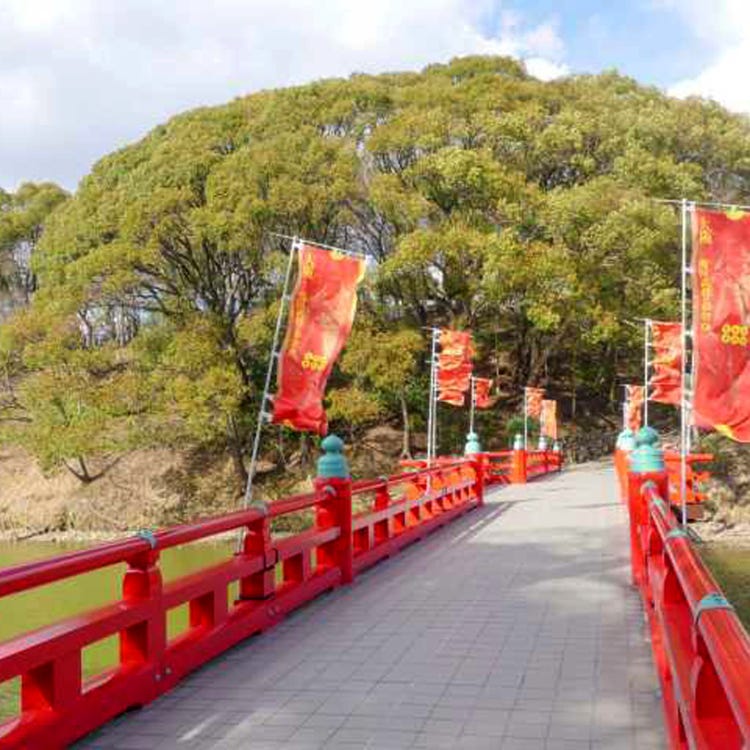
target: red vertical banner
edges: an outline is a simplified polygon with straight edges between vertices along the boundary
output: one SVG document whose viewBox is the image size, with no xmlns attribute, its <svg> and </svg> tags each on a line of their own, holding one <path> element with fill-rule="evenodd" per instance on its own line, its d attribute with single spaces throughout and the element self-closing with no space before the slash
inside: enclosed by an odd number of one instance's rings
<svg viewBox="0 0 750 750">
<path fill-rule="evenodd" d="M 299 275 L 292 297 L 285 341 L 279 357 L 278 389 L 273 401 L 272 421 L 302 431 L 309 431 L 324 435 L 327 431 L 327 420 L 323 404 L 326 384 L 332 369 L 351 331 L 357 302 L 356 290 L 365 272 L 365 260 L 303 243 L 298 252 Z"/>
<path fill-rule="evenodd" d="M 540 428 L 541 434 L 553 440 L 558 440 L 557 415 L 557 400 L 543 399 L 541 405 Z"/>
<path fill-rule="evenodd" d="M 474 401 L 476 408 L 483 409 L 492 407 L 496 401 L 495 397 L 490 396 L 490 393 L 493 381 L 487 378 L 474 378 Z"/>
<path fill-rule="evenodd" d="M 626 385 L 626 423 L 628 428 L 633 432 L 637 432 L 642 426 L 642 418 L 644 398 L 644 387 L 640 385 Z"/>
<path fill-rule="evenodd" d="M 542 404 L 544 396 L 544 389 L 526 386 L 525 390 L 526 410 L 527 415 L 536 419 L 540 419 L 542 412 Z"/>
<path fill-rule="evenodd" d="M 470 386 L 474 350 L 470 333 L 445 329 L 441 329 L 439 341 L 441 349 L 438 359 L 438 387 L 439 391 L 438 400 L 458 406 L 464 406 L 465 394 Z"/>
<path fill-rule="evenodd" d="M 678 322 L 663 322 L 651 321 L 652 345 L 654 354 L 652 362 L 652 375 L 649 381 L 649 400 L 661 403 L 676 405 L 681 404 L 682 341 L 682 325 Z"/>
<path fill-rule="evenodd" d="M 715 430 L 739 442 L 750 442 L 750 214 L 740 211 L 725 212 L 694 210 L 692 227 L 693 267 L 693 339 L 695 363 L 695 376 L 693 404 L 694 420 L 696 426 Z"/>
</svg>

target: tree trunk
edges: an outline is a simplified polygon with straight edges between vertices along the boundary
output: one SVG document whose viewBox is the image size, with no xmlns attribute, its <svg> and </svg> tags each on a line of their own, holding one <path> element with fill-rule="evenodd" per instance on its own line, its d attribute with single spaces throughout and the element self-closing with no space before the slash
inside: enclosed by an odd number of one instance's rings
<svg viewBox="0 0 750 750">
<path fill-rule="evenodd" d="M 401 458 L 411 458 L 410 443 L 410 420 L 407 403 L 402 391 L 399 396 L 400 400 L 402 415 L 402 443 Z"/>
<path fill-rule="evenodd" d="M 227 443 L 231 455 L 234 472 L 238 485 L 238 495 L 243 495 L 248 482 L 249 476 L 248 470 L 245 465 L 244 459 L 243 442 L 237 430 L 234 420 L 230 417 L 227 424 Z"/>
<path fill-rule="evenodd" d="M 90 484 L 102 477 L 114 466 L 121 460 L 122 456 L 117 457 L 98 472 L 92 475 L 89 471 L 83 455 L 76 458 L 79 468 L 77 469 L 73 468 L 67 461 L 63 460 L 63 464 L 69 472 L 75 476 L 80 481 L 84 484 Z"/>
</svg>

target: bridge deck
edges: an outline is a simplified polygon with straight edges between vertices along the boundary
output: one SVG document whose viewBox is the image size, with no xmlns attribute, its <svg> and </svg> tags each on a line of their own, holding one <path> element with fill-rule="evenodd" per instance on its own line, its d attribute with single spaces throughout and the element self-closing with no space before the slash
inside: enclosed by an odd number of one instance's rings
<svg viewBox="0 0 750 750">
<path fill-rule="evenodd" d="M 628 583 L 628 544 L 625 511 L 616 499 L 614 476 L 606 466 L 589 465 L 534 484 L 504 488 L 489 495 L 486 507 L 449 526 L 290 617 L 283 624 L 224 655 L 146 709 L 120 718 L 78 745 L 83 748 L 239 748 L 255 750 L 262 748 L 467 748 L 534 748 L 596 748 L 645 750 L 664 746 L 659 699 L 638 596 Z"/>
</svg>

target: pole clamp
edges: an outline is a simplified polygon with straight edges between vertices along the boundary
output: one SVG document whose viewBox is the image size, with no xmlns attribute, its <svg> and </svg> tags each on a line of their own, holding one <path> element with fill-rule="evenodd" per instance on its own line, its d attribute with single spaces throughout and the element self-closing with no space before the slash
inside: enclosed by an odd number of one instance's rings
<svg viewBox="0 0 750 750">
<path fill-rule="evenodd" d="M 142 529 L 136 532 L 135 536 L 147 542 L 152 550 L 156 549 L 157 545 L 157 540 L 154 534 L 154 532 L 148 529 Z"/>
<path fill-rule="evenodd" d="M 705 595 L 699 602 L 693 614 L 693 624 L 697 627 L 700 616 L 705 612 L 711 610 L 722 609 L 735 611 L 733 606 L 720 592 L 712 592 Z"/>
</svg>

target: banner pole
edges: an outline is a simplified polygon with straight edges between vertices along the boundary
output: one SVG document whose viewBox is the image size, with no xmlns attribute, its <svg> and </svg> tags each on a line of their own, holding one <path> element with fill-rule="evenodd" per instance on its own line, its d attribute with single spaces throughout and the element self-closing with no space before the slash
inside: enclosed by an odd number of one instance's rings
<svg viewBox="0 0 750 750">
<path fill-rule="evenodd" d="M 438 414 L 438 401 L 439 389 L 438 376 L 440 367 L 438 361 L 437 349 L 439 342 L 439 330 L 435 330 L 435 378 L 433 390 L 433 412 L 432 435 L 432 441 L 433 459 L 437 459 L 438 441 L 438 432 L 437 428 Z"/>
<path fill-rule="evenodd" d="M 427 457 L 428 467 L 432 467 L 432 461 L 434 457 L 434 441 L 435 401 L 434 396 L 436 388 L 436 367 L 437 345 L 437 329 L 431 328 L 430 377 L 429 395 L 428 406 L 427 445 Z"/>
<path fill-rule="evenodd" d="M 470 376 L 470 382 L 471 386 L 470 391 L 470 417 L 469 432 L 472 433 L 474 432 L 475 411 L 475 386 L 476 380 L 474 376 Z"/>
<path fill-rule="evenodd" d="M 684 527 L 687 523 L 686 493 L 687 475 L 687 434 L 688 430 L 686 380 L 687 354 L 687 200 L 683 198 L 681 204 L 681 307 L 682 341 L 681 396 L 681 406 L 680 419 L 681 427 L 680 450 L 680 486 L 681 522 Z"/>
<path fill-rule="evenodd" d="M 247 508 L 253 501 L 253 483 L 260 447 L 262 428 L 267 416 L 266 407 L 269 397 L 272 376 L 279 354 L 278 349 L 283 319 L 289 297 L 289 285 L 291 278 L 294 259 L 299 249 L 299 240 L 295 237 L 292 242 L 285 274 L 282 296 L 276 323 L 270 355 L 266 373 L 263 393 L 259 410 L 252 450 L 247 482 L 243 502 L 243 508 Z"/>
<path fill-rule="evenodd" d="M 528 419 L 527 396 L 527 387 L 524 387 L 524 397 L 523 401 L 524 407 L 524 450 L 527 451 L 528 435 Z"/>
<path fill-rule="evenodd" d="M 651 322 L 650 319 L 645 319 L 644 322 L 644 426 L 648 426 L 648 412 L 649 396 L 648 391 L 649 369 L 649 335 Z"/>
</svg>

